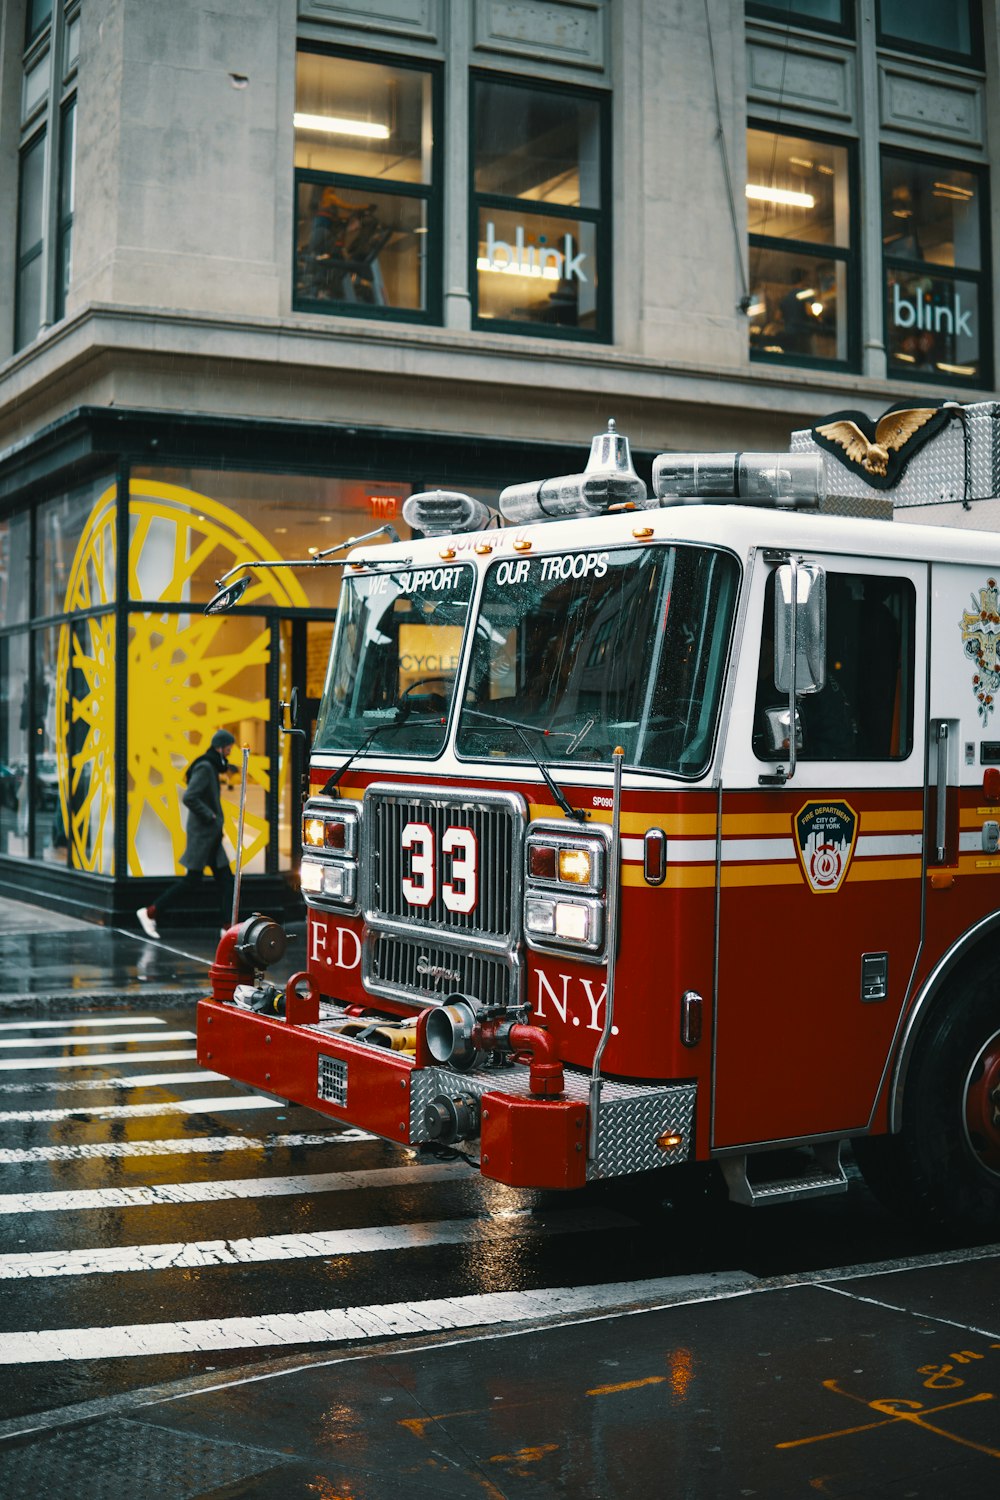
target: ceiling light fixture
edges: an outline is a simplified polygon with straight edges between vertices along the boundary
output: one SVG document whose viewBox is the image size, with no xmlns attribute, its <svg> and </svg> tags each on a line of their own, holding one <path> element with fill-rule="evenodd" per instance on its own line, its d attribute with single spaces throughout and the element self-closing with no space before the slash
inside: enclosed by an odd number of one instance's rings
<svg viewBox="0 0 1000 1500">
<path fill-rule="evenodd" d="M 811 194 L 775 188 L 764 185 L 747 183 L 745 189 L 746 199 L 772 203 L 777 205 L 810 209 L 815 207 L 815 198 Z"/>
<path fill-rule="evenodd" d="M 293 117 L 294 127 L 298 129 L 334 134 L 349 135 L 382 140 L 388 139 L 390 134 L 389 128 L 385 125 L 356 119 L 302 113 L 296 112 Z"/>
</svg>

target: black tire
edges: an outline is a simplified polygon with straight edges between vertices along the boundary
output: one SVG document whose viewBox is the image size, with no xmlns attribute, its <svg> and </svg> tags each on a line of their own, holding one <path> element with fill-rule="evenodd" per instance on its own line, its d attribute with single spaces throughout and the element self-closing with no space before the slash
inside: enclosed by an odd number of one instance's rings
<svg viewBox="0 0 1000 1500">
<path fill-rule="evenodd" d="M 853 1144 L 858 1165 L 869 1187 L 886 1207 L 923 1226 L 977 1229 L 1000 1222 L 1000 978 L 994 970 L 981 969 L 969 975 L 934 1010 L 919 1035 L 904 1086 L 902 1129 L 898 1135 L 857 1139 Z"/>
</svg>

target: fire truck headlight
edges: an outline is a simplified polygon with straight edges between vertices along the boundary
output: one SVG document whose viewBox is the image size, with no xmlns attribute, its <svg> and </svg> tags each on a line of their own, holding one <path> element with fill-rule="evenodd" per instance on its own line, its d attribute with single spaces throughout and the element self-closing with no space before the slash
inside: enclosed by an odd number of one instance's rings
<svg viewBox="0 0 1000 1500">
<path fill-rule="evenodd" d="M 322 892 L 323 883 L 323 866 L 314 861 L 304 859 L 300 869 L 300 887 L 303 892 L 314 894 Z"/>
<path fill-rule="evenodd" d="M 529 932 L 540 935 L 555 935 L 555 902 L 546 898 L 528 897 L 525 906 L 525 926 Z"/>
<path fill-rule="evenodd" d="M 555 932 L 558 937 L 575 942 L 588 943 L 590 939 L 590 924 L 591 913 L 588 907 L 574 903 L 560 901 L 555 904 Z"/>
<path fill-rule="evenodd" d="M 332 864 L 323 867 L 323 894 L 330 899 L 344 905 L 353 905 L 355 900 L 356 886 L 356 868 L 352 865 Z"/>
<path fill-rule="evenodd" d="M 358 839 L 359 815 L 357 807 L 350 803 L 317 798 L 307 803 L 302 819 L 302 844 L 304 849 L 326 850 L 356 858 Z"/>
</svg>

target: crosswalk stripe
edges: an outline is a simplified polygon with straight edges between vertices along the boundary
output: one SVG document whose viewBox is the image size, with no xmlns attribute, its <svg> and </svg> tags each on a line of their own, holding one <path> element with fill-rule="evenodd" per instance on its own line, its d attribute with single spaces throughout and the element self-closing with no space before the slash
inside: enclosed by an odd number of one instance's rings
<svg viewBox="0 0 1000 1500">
<path fill-rule="evenodd" d="M 167 1140 L 102 1142 L 0 1149 L 0 1165 L 46 1162 L 198 1154 L 216 1154 L 222 1152 L 264 1152 L 275 1149 L 336 1145 L 376 1139 L 370 1133 L 357 1129 L 346 1129 L 326 1134 L 305 1134 L 270 1135 L 264 1139 L 238 1136 L 180 1138 Z"/>
<path fill-rule="evenodd" d="M 48 1091 L 64 1094 L 88 1090 L 114 1089 L 123 1090 L 138 1088 L 165 1086 L 194 1082 L 222 1081 L 228 1076 L 208 1069 L 199 1068 L 193 1071 L 169 1072 L 129 1075 L 122 1077 L 91 1079 L 62 1079 L 55 1081 L 33 1081 L 29 1083 L 0 1083 L 0 1095 L 23 1093 L 33 1094 Z"/>
<path fill-rule="evenodd" d="M 29 1123 L 52 1123 L 84 1116 L 89 1120 L 114 1120 L 127 1118 L 150 1117 L 176 1113 L 189 1115 L 194 1114 L 284 1108 L 284 1102 L 252 1094 L 216 1096 L 135 1104 L 114 1104 L 67 1107 L 20 1111 L 0 1111 L 0 1124 Z"/>
<path fill-rule="evenodd" d="M 135 1042 L 147 1042 L 154 1038 L 147 1032 L 125 1033 L 80 1036 L 69 1034 L 51 1037 L 20 1037 L 0 1040 L 0 1048 L 11 1049 L 20 1048 L 71 1046 L 92 1046 Z M 193 1040 L 196 1034 L 189 1030 L 158 1031 L 155 1035 L 155 1042 L 167 1041 Z"/>
<path fill-rule="evenodd" d="M 196 1048 L 186 1049 L 168 1049 L 163 1051 L 130 1053 L 125 1052 L 98 1054 L 84 1057 L 23 1058 L 0 1060 L 0 1071 L 22 1071 L 58 1068 L 86 1068 L 100 1065 L 157 1061 L 194 1059 L 197 1055 Z"/>
<path fill-rule="evenodd" d="M 489 1245 L 500 1225 L 507 1236 L 592 1231 L 627 1222 L 618 1214 L 581 1209 L 561 1212 L 545 1218 L 524 1211 L 488 1217 L 256 1237 L 19 1253 L 0 1255 L 0 1279 L 23 1279 L 165 1271 L 344 1256 L 410 1250 L 440 1245 Z"/>
<path fill-rule="evenodd" d="M 382 1191 L 396 1186 L 413 1187 L 429 1182 L 438 1183 L 466 1176 L 468 1170 L 462 1163 L 452 1162 L 407 1167 L 212 1181 L 193 1181 L 145 1186 L 34 1192 L 18 1194 L 0 1194 L 0 1214 L 36 1213 L 201 1203 L 238 1199 L 251 1199 L 345 1191 Z"/>
<path fill-rule="evenodd" d="M 295 1313 L 126 1326 L 44 1330 L 0 1335 L 0 1363 L 16 1364 L 174 1354 L 200 1351 L 344 1342 L 524 1322 L 550 1322 L 580 1313 L 626 1310 L 638 1303 L 670 1304 L 736 1296 L 748 1292 L 757 1284 L 754 1277 L 741 1272 L 717 1272 L 593 1286 L 469 1294 L 448 1298 L 344 1308 L 321 1308 Z"/>
<path fill-rule="evenodd" d="M 19 1030 L 56 1030 L 68 1027 L 121 1027 L 142 1025 L 149 1026 L 163 1026 L 167 1024 L 161 1017 L 129 1015 L 125 1017 L 105 1016 L 83 1018 L 74 1016 L 62 1019 L 0 1021 L 0 1032 Z"/>
</svg>

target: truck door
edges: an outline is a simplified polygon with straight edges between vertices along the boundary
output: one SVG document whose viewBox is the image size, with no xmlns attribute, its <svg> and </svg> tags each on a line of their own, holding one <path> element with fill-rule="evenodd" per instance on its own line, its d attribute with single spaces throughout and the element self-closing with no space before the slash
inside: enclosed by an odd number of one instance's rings
<svg viewBox="0 0 1000 1500">
<path fill-rule="evenodd" d="M 787 695 L 775 689 L 773 659 L 775 563 L 757 554 L 751 576 L 751 591 L 723 760 L 713 1123 L 713 1147 L 724 1148 L 864 1129 L 869 1123 L 920 944 L 922 914 L 926 707 L 926 567 L 896 560 L 808 555 L 825 570 L 827 606 L 826 687 L 798 700 L 797 763 L 792 778 L 782 783 L 779 767 L 788 767 Z"/>
</svg>

